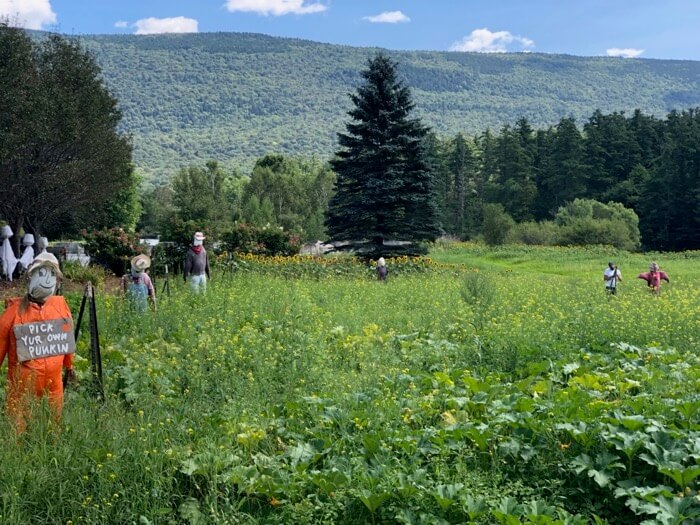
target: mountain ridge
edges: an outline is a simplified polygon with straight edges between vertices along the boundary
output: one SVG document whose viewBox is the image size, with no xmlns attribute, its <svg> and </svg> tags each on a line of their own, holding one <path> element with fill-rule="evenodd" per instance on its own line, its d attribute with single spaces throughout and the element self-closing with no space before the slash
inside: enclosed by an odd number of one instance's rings
<svg viewBox="0 0 700 525">
<path fill-rule="evenodd" d="M 105 82 L 119 100 L 124 115 L 123 129 L 133 135 L 135 164 L 148 181 L 165 180 L 183 166 L 212 159 L 246 171 L 258 156 L 271 152 L 328 158 L 336 147 L 336 133 L 343 130 L 351 104 L 348 96 L 359 84 L 367 59 L 380 50 L 399 62 L 399 71 L 416 102 L 416 112 L 438 135 L 473 134 L 501 127 L 525 116 L 536 128 L 554 125 L 563 117 L 573 116 L 581 126 L 597 108 L 604 112 L 640 110 L 661 117 L 672 110 L 700 106 L 700 61 L 637 58 L 630 59 L 537 53 L 484 54 L 443 51 L 400 51 L 369 47 L 356 47 L 254 33 L 217 32 L 209 33 L 142 35 L 76 35 L 94 54 L 103 71 Z"/>
</svg>

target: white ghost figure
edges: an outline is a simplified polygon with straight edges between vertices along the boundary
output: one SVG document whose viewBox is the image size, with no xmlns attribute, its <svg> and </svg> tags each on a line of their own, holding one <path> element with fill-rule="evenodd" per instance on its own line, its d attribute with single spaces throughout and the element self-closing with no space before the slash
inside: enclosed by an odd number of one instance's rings
<svg viewBox="0 0 700 525">
<path fill-rule="evenodd" d="M 3 226 L 0 231 L 0 235 L 2 238 L 2 245 L 0 248 L 0 258 L 2 261 L 2 274 L 10 281 L 12 281 L 12 275 L 18 262 L 10 243 L 9 238 L 13 236 L 13 232 L 10 226 Z"/>
<path fill-rule="evenodd" d="M 25 248 L 18 262 L 19 262 L 20 267 L 26 270 L 29 265 L 34 259 L 34 250 L 33 246 L 35 243 L 34 239 L 34 235 L 29 233 L 24 236 L 23 240 L 23 244 Z"/>
<path fill-rule="evenodd" d="M 37 255 L 46 252 L 48 245 L 48 239 L 45 237 L 39 237 L 38 242 L 37 240 L 36 245 Z"/>
</svg>

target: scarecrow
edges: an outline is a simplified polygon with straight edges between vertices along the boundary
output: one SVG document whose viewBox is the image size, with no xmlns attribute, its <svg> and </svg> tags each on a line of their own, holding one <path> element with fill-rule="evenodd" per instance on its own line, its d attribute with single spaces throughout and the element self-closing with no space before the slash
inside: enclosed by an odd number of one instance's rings
<svg viewBox="0 0 700 525">
<path fill-rule="evenodd" d="M 653 294 L 658 296 L 660 293 L 661 281 L 663 280 L 670 284 L 670 279 L 666 272 L 660 270 L 659 265 L 655 262 L 651 262 L 649 268 L 649 272 L 640 273 L 637 277 L 646 281 L 649 289 Z"/>
<path fill-rule="evenodd" d="M 74 381 L 73 360 L 75 345 L 72 316 L 65 299 L 55 295 L 58 280 L 62 277 L 58 262 L 53 254 L 45 252 L 36 256 L 27 269 L 28 292 L 25 296 L 6 300 L 6 309 L 0 318 L 0 366 L 8 356 L 7 406 L 8 414 L 15 421 L 20 432 L 25 429 L 30 399 L 47 397 L 56 419 L 60 419 L 63 403 L 64 382 L 69 383 Z M 65 367 L 65 374 L 62 380 L 61 373 Z"/>
<path fill-rule="evenodd" d="M 388 269 L 384 258 L 380 257 L 377 262 L 376 267 L 377 279 L 380 281 L 386 281 L 388 274 Z"/>
<path fill-rule="evenodd" d="M 131 259 L 131 271 L 122 277 L 122 289 L 131 307 L 140 312 L 145 312 L 147 309 L 149 299 L 155 312 L 157 310 L 155 289 L 149 276 L 145 271 L 151 266 L 151 259 L 146 255 L 140 254 Z"/>
<path fill-rule="evenodd" d="M 204 292 L 206 291 L 207 280 L 210 275 L 210 270 L 208 257 L 203 245 L 205 237 L 202 232 L 195 232 L 193 242 L 186 255 L 184 266 L 183 277 L 186 281 L 189 276 L 191 290 L 195 293 Z"/>
</svg>

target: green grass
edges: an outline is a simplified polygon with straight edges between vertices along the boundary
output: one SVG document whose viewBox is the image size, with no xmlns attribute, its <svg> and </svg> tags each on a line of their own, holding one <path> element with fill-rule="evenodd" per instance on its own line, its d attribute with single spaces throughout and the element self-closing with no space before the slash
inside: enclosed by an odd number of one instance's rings
<svg viewBox="0 0 700 525">
<path fill-rule="evenodd" d="M 97 296 L 108 400 L 101 406 L 88 393 L 87 329 L 79 342 L 81 388 L 68 393 L 61 429 L 54 427 L 41 405 L 27 433 L 16 437 L 3 420 L 0 427 L 0 522 L 13 523 L 593 523 L 596 515 L 611 524 L 638 523 L 646 518 L 678 524 L 695 516 L 700 408 L 697 342 L 700 338 L 700 279 L 693 272 L 697 254 L 655 256 L 674 281 L 655 299 L 634 276 L 648 264 L 648 255 L 615 253 L 626 280 L 618 298 L 605 296 L 601 273 L 610 256 L 605 249 L 504 248 L 489 250 L 477 245 L 461 245 L 432 252 L 433 263 L 416 268 L 411 261 L 391 261 L 388 284 L 377 283 L 371 270 L 344 260 L 318 270 L 299 260 L 249 261 L 232 274 L 215 272 L 207 296 L 191 296 L 182 281 L 172 280 L 172 295 L 160 297 L 158 313 L 137 317 L 125 310 L 119 297 Z M 70 296 L 75 315 L 81 297 Z"/>
</svg>

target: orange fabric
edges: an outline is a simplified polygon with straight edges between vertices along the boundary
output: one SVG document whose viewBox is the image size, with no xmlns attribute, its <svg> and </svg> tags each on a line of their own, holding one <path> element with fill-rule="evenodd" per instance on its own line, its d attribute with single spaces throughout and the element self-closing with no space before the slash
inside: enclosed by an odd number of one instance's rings
<svg viewBox="0 0 700 525">
<path fill-rule="evenodd" d="M 8 413 L 16 419 L 19 427 L 23 428 L 28 402 L 32 395 L 39 399 L 48 393 L 49 402 L 58 417 L 61 413 L 63 402 L 62 368 L 72 368 L 73 358 L 72 354 L 33 359 L 19 364 L 16 349 L 16 343 L 13 327 L 20 324 L 57 319 L 72 318 L 71 313 L 63 296 L 49 296 L 43 305 L 30 302 L 24 312 L 20 312 L 22 298 L 11 299 L 6 302 L 7 308 L 0 318 L 0 367 L 8 356 L 8 381 L 7 404 Z"/>
</svg>

